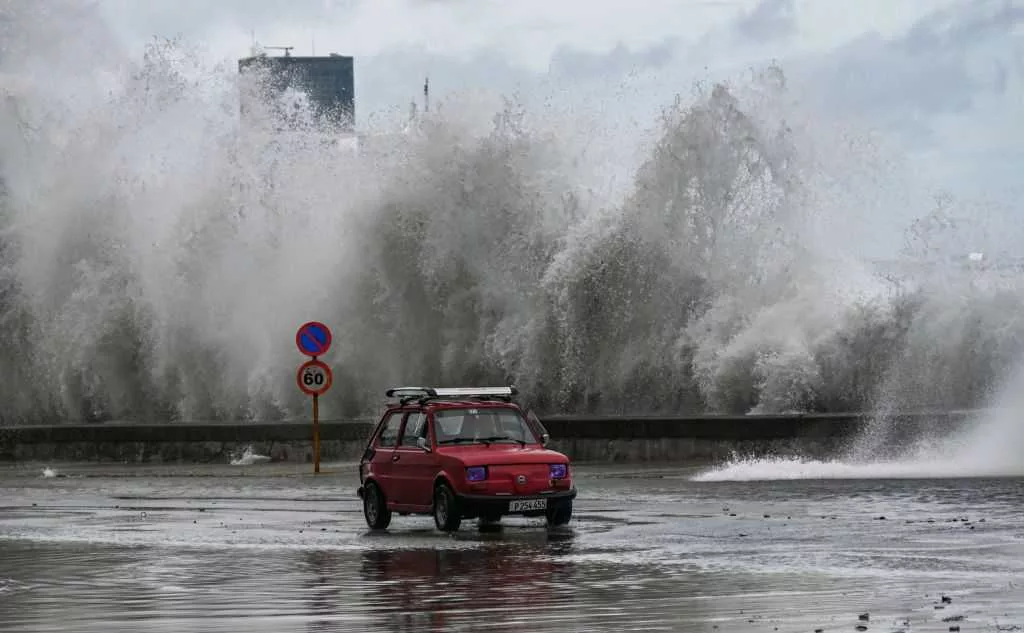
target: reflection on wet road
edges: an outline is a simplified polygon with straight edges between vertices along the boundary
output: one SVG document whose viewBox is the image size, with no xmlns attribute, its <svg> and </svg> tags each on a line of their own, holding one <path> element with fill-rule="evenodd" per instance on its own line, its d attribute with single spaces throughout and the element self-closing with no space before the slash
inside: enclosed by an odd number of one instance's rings
<svg viewBox="0 0 1024 633">
<path fill-rule="evenodd" d="M 1012 630 L 1024 624 L 1024 525 L 1020 520 L 1024 480 L 693 482 L 680 471 L 580 468 L 576 516 L 568 529 L 548 531 L 539 520 L 510 519 L 500 530 L 480 532 L 471 520 L 453 537 L 435 531 L 430 517 L 396 517 L 387 533 L 368 533 L 355 492 L 354 468 L 342 464 L 315 478 L 302 467 L 264 464 L 250 467 L 130 467 L 68 466 L 57 469 L 64 477 L 41 477 L 41 466 L 0 469 L 0 630 L 15 633 L 34 631 L 755 631 L 889 631 Z"/>
</svg>

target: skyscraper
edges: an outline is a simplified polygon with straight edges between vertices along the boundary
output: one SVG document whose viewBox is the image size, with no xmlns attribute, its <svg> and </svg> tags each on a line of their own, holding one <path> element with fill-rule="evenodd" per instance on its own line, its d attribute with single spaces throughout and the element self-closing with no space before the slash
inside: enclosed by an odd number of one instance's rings
<svg viewBox="0 0 1024 633">
<path fill-rule="evenodd" d="M 289 47 L 285 47 L 285 55 L 272 57 L 262 53 L 238 60 L 239 74 L 255 71 L 261 73 L 260 89 L 242 99 L 242 113 L 244 117 L 252 104 L 246 101 L 257 95 L 265 104 L 270 104 L 273 115 L 279 119 L 279 125 L 288 127 L 293 119 L 278 99 L 290 88 L 306 95 L 313 115 L 319 119 L 339 126 L 343 131 L 354 131 L 355 121 L 354 92 L 354 57 L 334 54 L 325 57 L 305 56 L 291 56 Z"/>
</svg>

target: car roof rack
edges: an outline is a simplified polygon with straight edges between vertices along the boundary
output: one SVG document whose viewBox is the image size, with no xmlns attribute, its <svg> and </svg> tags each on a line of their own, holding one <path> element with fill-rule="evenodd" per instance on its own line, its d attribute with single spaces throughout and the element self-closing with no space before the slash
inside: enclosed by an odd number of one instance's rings
<svg viewBox="0 0 1024 633">
<path fill-rule="evenodd" d="M 414 401 L 424 404 L 431 400 L 498 400 L 508 402 L 519 392 L 515 386 L 495 387 L 453 387 L 449 388 L 408 386 L 391 388 L 386 391 L 386 396 L 390 398 L 399 398 L 402 406 Z"/>
</svg>

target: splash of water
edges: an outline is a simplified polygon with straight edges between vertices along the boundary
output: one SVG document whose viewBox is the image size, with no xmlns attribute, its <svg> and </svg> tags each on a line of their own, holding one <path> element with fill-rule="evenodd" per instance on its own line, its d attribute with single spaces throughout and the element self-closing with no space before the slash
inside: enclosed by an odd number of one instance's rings
<svg viewBox="0 0 1024 633">
<path fill-rule="evenodd" d="M 812 479 L 937 479 L 950 478 L 1017 477 L 1024 476 L 1024 461 L 1019 453 L 1024 440 L 1020 430 L 1023 409 L 1013 408 L 987 413 L 973 421 L 968 427 L 944 436 L 922 439 L 887 458 L 878 458 L 848 455 L 829 460 L 823 460 L 786 457 L 735 458 L 691 477 L 691 481 L 702 482 L 797 480 Z"/>
<path fill-rule="evenodd" d="M 887 444 L 893 433 L 893 426 L 878 423 L 857 439 L 845 454 L 832 460 L 787 457 L 735 458 L 691 477 L 692 481 L 705 482 L 822 479 L 922 479 L 977 477 L 1024 477 L 1024 459 L 1020 456 L 1024 442 L 1024 363 L 1003 382 L 1000 390 L 992 399 L 995 406 L 968 417 L 966 423 L 941 433 L 910 438 L 908 442 Z"/>
<path fill-rule="evenodd" d="M 881 189 L 890 165 L 871 170 L 871 156 L 838 132 L 801 110 L 779 69 L 770 67 L 745 84 L 705 86 L 666 108 L 654 142 L 624 198 L 589 196 L 580 185 L 596 167 L 581 161 L 553 118 L 509 104 L 482 125 L 480 106 L 451 103 L 410 129 L 376 129 L 356 154 L 329 141 L 334 133 L 311 122 L 291 134 L 276 134 L 258 106 L 244 127 L 238 121 L 238 96 L 256 91 L 230 67 L 207 67 L 185 47 L 155 43 L 141 61 L 95 42 L 110 41 L 89 11 L 10 1 L 3 23 L 12 24 L 0 62 L 6 99 L 0 118 L 0 175 L 4 184 L 0 223 L 0 397 L 3 421 L 97 418 L 173 419 L 295 417 L 308 406 L 294 385 L 293 328 L 312 317 L 334 326 L 335 387 L 322 402 L 328 415 L 349 416 L 372 410 L 386 385 L 515 381 L 541 410 L 631 412 L 716 410 L 745 412 L 975 404 L 1020 350 L 1020 291 L 1012 285 L 957 287 L 916 276 L 899 292 L 877 277 L 836 227 L 865 204 L 863 189 Z M 930 233 L 913 243 L 932 245 Z"/>
<path fill-rule="evenodd" d="M 232 457 L 229 463 L 234 466 L 248 466 L 268 462 L 271 458 L 268 456 L 255 453 L 251 446 L 246 446 L 242 452 Z"/>
</svg>

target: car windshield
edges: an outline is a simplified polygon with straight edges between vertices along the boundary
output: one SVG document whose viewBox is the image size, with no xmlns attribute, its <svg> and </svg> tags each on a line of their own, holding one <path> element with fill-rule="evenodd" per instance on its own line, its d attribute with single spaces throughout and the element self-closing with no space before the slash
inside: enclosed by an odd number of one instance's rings
<svg viewBox="0 0 1024 633">
<path fill-rule="evenodd" d="M 533 443 L 537 441 L 523 417 L 516 409 L 495 408 L 484 408 L 446 409 L 435 412 L 434 416 L 436 423 L 435 430 L 438 444 L 513 442 L 521 444 Z"/>
</svg>

